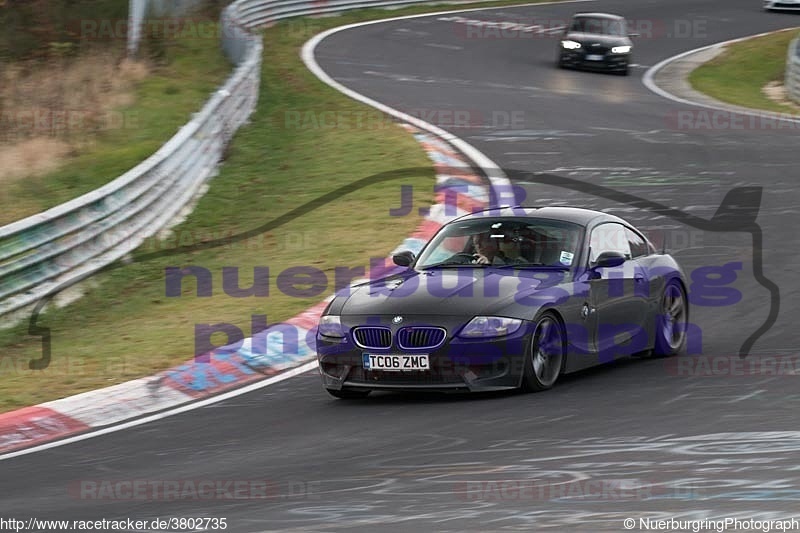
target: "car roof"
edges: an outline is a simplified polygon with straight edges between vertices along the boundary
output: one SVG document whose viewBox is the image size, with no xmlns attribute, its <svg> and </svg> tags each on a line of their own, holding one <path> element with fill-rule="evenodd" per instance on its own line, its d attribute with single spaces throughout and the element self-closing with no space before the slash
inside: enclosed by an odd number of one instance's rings
<svg viewBox="0 0 800 533">
<path fill-rule="evenodd" d="M 593 12 L 583 12 L 579 13 L 575 13 L 572 18 L 583 17 L 606 18 L 611 19 L 624 20 L 624 17 L 614 14 L 609 13 Z"/>
<path fill-rule="evenodd" d="M 617 14 L 612 13 L 598 12 L 578 12 L 573 14 L 573 17 L 591 17 L 606 18 L 621 19 L 625 17 L 623 17 Z"/>
<path fill-rule="evenodd" d="M 489 217 L 514 218 L 526 217 L 555 220 L 560 220 L 586 226 L 594 222 L 617 222 L 628 225 L 626 221 L 614 215 L 590 209 L 568 206 L 529 207 L 525 206 L 501 206 L 465 215 L 455 220 L 461 221 L 485 218 Z"/>
</svg>

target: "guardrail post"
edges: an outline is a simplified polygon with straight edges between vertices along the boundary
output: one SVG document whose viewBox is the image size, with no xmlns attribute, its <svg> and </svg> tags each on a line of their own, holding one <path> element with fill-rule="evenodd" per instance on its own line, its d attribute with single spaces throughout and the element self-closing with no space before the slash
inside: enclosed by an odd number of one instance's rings
<svg viewBox="0 0 800 533">
<path fill-rule="evenodd" d="M 785 75 L 785 86 L 787 94 L 794 102 L 800 104 L 800 38 L 795 38 L 790 44 L 788 48 Z"/>
<path fill-rule="evenodd" d="M 147 9 L 148 0 L 129 0 L 129 12 L 127 42 L 127 53 L 129 58 L 133 58 L 137 54 L 141 36 L 142 25 Z"/>
</svg>

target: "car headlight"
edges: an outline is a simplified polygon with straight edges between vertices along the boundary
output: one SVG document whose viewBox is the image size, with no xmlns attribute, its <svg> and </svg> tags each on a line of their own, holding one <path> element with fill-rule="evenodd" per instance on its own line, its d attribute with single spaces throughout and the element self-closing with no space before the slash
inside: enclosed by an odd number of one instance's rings
<svg viewBox="0 0 800 533">
<path fill-rule="evenodd" d="M 345 334 L 341 324 L 340 316 L 336 315 L 323 315 L 320 320 L 318 330 L 319 334 L 327 337 L 344 338 Z"/>
<path fill-rule="evenodd" d="M 622 54 L 629 53 L 631 50 L 632 46 L 628 45 L 623 45 L 625 46 L 612 47 L 611 52 L 615 54 Z"/>
<path fill-rule="evenodd" d="M 581 44 L 575 41 L 569 40 L 561 40 L 561 45 L 563 48 L 573 50 L 581 48 Z"/>
<path fill-rule="evenodd" d="M 488 316 L 475 316 L 459 333 L 459 337 L 472 338 L 484 338 L 504 336 L 513 333 L 519 329 L 523 320 L 511 318 Z"/>
</svg>

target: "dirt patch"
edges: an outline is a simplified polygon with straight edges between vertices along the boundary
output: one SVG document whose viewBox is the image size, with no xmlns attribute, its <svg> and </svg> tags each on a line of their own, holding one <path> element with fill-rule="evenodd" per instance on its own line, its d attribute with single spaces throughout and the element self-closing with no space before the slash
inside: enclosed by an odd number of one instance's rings
<svg viewBox="0 0 800 533">
<path fill-rule="evenodd" d="M 773 81 L 766 84 L 762 89 L 763 94 L 768 98 L 776 103 L 790 107 L 799 112 L 800 112 L 800 106 L 790 98 L 783 83 L 779 81 Z"/>
<path fill-rule="evenodd" d="M 35 138 L 10 146 L 0 146 L 0 185 L 4 186 L 24 177 L 39 175 L 55 170 L 71 151 L 70 145 L 62 140 L 50 138 Z"/>
<path fill-rule="evenodd" d="M 18 113 L 30 109 L 49 109 L 55 111 L 85 110 L 97 112 L 130 103 L 130 93 L 134 83 L 146 77 L 150 69 L 143 63 L 121 60 L 112 52 L 95 51 L 76 58 L 8 65 L 0 75 L 0 101 L 6 114 L 12 109 Z"/>
<path fill-rule="evenodd" d="M 98 50 L 75 58 L 4 65 L 0 72 L 0 183 L 5 185 L 16 179 L 40 175 L 57 169 L 64 160 L 91 142 L 101 132 L 116 128 L 123 124 L 120 109 L 133 103 L 135 84 L 147 76 L 150 68 L 144 63 L 118 59 L 114 53 Z"/>
</svg>

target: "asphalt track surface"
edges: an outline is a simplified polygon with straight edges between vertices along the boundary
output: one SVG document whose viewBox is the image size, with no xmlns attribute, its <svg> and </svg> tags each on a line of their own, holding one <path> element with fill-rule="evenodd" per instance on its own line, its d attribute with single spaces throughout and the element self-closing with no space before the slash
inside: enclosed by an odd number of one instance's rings
<svg viewBox="0 0 800 533">
<path fill-rule="evenodd" d="M 733 366 L 699 367 L 686 356 L 668 360 L 629 359 L 564 379 L 549 393 L 460 396 L 374 394 L 365 402 L 334 401 L 321 390 L 317 374 L 308 373 L 258 391 L 132 429 L 0 462 L 0 516 L 62 519 L 227 517 L 229 531 L 297 530 L 482 531 L 543 529 L 623 531 L 623 518 L 788 518 L 797 507 L 800 489 L 797 375 L 787 371 L 749 375 Z M 373 25 L 334 34 L 319 45 L 316 57 L 325 71 L 348 87 L 401 110 L 418 113 L 470 143 L 506 169 L 514 181 L 525 188 L 527 205 L 558 203 L 610 209 L 668 240 L 686 271 L 740 261 L 734 286 L 742 298 L 732 305 L 693 306 L 692 321 L 702 330 L 702 350 L 707 361 L 735 355 L 751 339 L 751 358 L 792 354 L 798 342 L 797 261 L 800 238 L 794 226 L 798 213 L 796 128 L 700 128 L 675 123 L 678 111 L 701 110 L 661 98 L 641 84 L 645 68 L 677 53 L 720 41 L 799 24 L 799 16 L 763 13 L 755 0 L 601 1 L 587 3 L 488 9 L 460 16 L 490 21 L 564 20 L 575 11 L 610 11 L 653 24 L 654 34 L 636 39 L 635 66 L 628 77 L 555 69 L 555 38 L 492 38 L 466 34 L 464 24 L 432 16 Z M 80 480 L 215 481 L 268 480 L 270 499 L 95 500 L 80 495 Z M 708 231 L 697 220 L 710 220 L 731 188 L 763 187 L 756 221 L 764 241 L 759 245 L 730 218 L 730 231 Z M 761 256 L 764 277 L 780 286 L 780 312 L 768 331 L 754 337 L 777 301 L 754 275 L 754 258 Z M 650 204 L 620 197 L 620 192 L 683 212 L 671 218 Z M 445 110 L 468 113 L 470 124 L 445 124 Z"/>
</svg>

